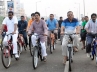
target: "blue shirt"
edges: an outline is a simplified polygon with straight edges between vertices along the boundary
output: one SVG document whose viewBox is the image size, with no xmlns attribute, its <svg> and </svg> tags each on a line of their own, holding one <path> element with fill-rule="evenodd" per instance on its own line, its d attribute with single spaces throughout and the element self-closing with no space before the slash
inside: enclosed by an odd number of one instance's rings
<svg viewBox="0 0 97 72">
<path fill-rule="evenodd" d="M 18 21 L 18 31 L 21 32 L 19 31 L 23 30 L 27 28 L 27 23 L 28 25 L 27 21 L 20 21 L 22 20 Z"/>
<path fill-rule="evenodd" d="M 47 26 L 48 24 L 48 29 L 51 30 L 57 29 L 56 28 L 56 24 L 58 23 L 56 19 L 50 20 L 49 18 L 46 22 Z"/>
<path fill-rule="evenodd" d="M 62 22 L 61 26 L 64 26 L 65 27 L 65 31 L 72 30 L 70 31 L 74 31 L 77 26 L 79 26 L 79 23 L 77 19 L 73 18 L 72 22 L 70 22 L 68 18 L 66 19 Z"/>
</svg>

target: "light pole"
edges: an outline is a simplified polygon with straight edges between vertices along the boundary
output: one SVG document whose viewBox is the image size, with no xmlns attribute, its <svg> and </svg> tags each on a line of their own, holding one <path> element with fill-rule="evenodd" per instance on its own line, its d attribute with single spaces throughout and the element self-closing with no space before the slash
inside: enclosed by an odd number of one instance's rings
<svg viewBox="0 0 97 72">
<path fill-rule="evenodd" d="M 85 0 L 83 0 L 83 4 L 84 8 L 83 6 L 84 10 L 84 17 L 85 15 Z"/>
<path fill-rule="evenodd" d="M 78 6 L 77 10 L 79 10 L 79 21 L 80 19 L 80 3 L 74 3 L 79 5 Z"/>
<path fill-rule="evenodd" d="M 42 1 L 37 1 L 36 4 L 36 12 L 37 10 L 37 3 Z"/>
</svg>

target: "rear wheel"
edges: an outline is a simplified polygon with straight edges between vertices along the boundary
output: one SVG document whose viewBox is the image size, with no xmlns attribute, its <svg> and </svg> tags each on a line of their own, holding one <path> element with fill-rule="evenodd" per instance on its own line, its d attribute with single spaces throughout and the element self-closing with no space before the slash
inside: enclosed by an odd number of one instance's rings
<svg viewBox="0 0 97 72">
<path fill-rule="evenodd" d="M 11 57 L 10 52 L 8 47 L 4 47 L 6 48 L 3 48 L 1 55 L 2 61 L 2 63 L 5 68 L 9 68 L 9 67 L 11 63 Z"/>
<path fill-rule="evenodd" d="M 52 55 L 53 51 L 53 47 L 51 43 L 50 44 L 50 52 Z"/>
<path fill-rule="evenodd" d="M 32 58 L 33 62 L 33 68 L 36 69 L 38 64 L 38 48 L 36 47 L 34 47 L 33 56 Z"/>
<path fill-rule="evenodd" d="M 69 71 L 71 71 L 71 48 L 69 48 Z"/>
</svg>

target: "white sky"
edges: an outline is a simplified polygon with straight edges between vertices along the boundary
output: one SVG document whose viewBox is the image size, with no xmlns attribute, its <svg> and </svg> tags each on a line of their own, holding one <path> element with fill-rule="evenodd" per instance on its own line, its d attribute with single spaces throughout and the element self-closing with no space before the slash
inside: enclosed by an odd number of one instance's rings
<svg viewBox="0 0 97 72">
<path fill-rule="evenodd" d="M 66 17 L 67 16 L 66 13 L 70 10 L 72 10 L 74 13 L 75 17 L 79 17 L 79 3 L 80 5 L 80 14 L 83 14 L 84 13 L 83 6 L 83 0 L 20 0 L 22 4 L 23 2 L 25 10 L 25 11 L 28 16 L 30 16 L 30 14 L 36 11 L 36 3 L 37 1 L 41 1 L 42 2 L 38 2 L 37 5 L 37 12 L 38 10 L 41 14 L 41 16 L 46 16 L 46 12 L 47 13 L 47 17 L 50 13 L 56 14 L 57 16 L 61 16 Z M 96 7 L 97 5 L 97 0 L 85 0 L 86 5 L 85 3 L 86 7 L 86 16 L 87 14 L 90 18 L 91 13 L 96 13 L 97 11 Z"/>
</svg>

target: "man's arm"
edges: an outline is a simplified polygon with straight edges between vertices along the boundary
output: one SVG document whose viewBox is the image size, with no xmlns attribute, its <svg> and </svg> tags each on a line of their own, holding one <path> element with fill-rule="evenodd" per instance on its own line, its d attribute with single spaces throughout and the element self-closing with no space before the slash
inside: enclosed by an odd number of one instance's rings
<svg viewBox="0 0 97 72">
<path fill-rule="evenodd" d="M 30 19 L 28 22 L 26 31 L 28 31 L 30 27 Z"/>
<path fill-rule="evenodd" d="M 63 34 L 65 30 L 65 24 L 66 23 L 62 22 L 61 27 L 61 34 Z"/>
<path fill-rule="evenodd" d="M 14 19 L 14 32 L 12 33 L 16 33 L 18 22 L 18 20 L 15 16 Z"/>
<path fill-rule="evenodd" d="M 59 21 L 55 20 L 56 25 L 56 29 L 58 29 L 59 25 L 58 26 L 58 22 Z"/>
<path fill-rule="evenodd" d="M 24 30 L 28 29 L 27 28 L 27 24 L 28 25 L 27 21 L 25 21 L 25 26 Z"/>
<path fill-rule="evenodd" d="M 4 26 L 5 26 L 7 22 L 6 23 L 6 18 L 5 18 L 2 23 L 1 30 L 1 34 L 3 32 Z"/>
<path fill-rule="evenodd" d="M 89 29 L 89 22 L 87 22 L 85 26 L 86 31 L 89 32 L 88 27 Z"/>
<path fill-rule="evenodd" d="M 28 34 L 31 34 L 32 31 L 34 31 L 34 29 L 33 22 L 28 30 Z"/>
<path fill-rule="evenodd" d="M 44 31 L 44 35 L 47 35 L 48 31 L 47 30 L 47 26 L 45 22 L 46 21 L 43 21 L 43 25 Z"/>
<path fill-rule="evenodd" d="M 76 34 L 79 34 L 80 32 L 80 28 L 78 20 L 76 23 Z"/>
</svg>

